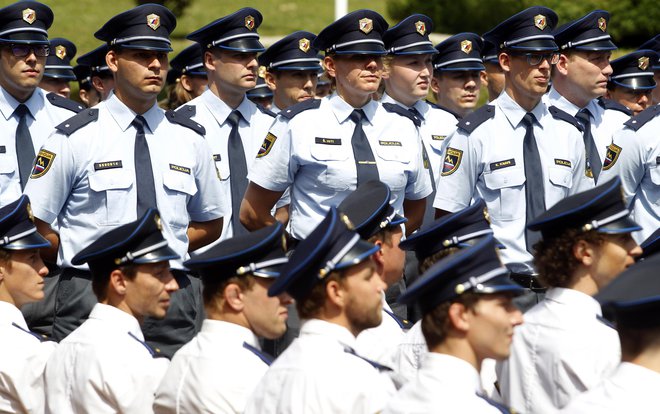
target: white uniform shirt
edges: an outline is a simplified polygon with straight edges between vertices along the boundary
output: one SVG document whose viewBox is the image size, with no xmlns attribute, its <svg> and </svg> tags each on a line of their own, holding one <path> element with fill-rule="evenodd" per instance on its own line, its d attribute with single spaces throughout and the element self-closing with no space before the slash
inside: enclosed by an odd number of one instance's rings
<svg viewBox="0 0 660 414">
<path fill-rule="evenodd" d="M 481 124 L 470 134 L 460 128 L 446 139 L 444 155 L 452 151 L 454 166 L 437 179 L 434 208 L 455 212 L 467 207 L 476 198 L 485 199 L 494 235 L 507 248 L 499 251 L 504 264 L 515 262 L 531 264 L 532 256 L 526 251 L 525 240 L 526 209 L 523 143 L 526 129 L 522 121 L 526 111 L 515 102 L 504 92 L 490 104 L 495 106 L 495 115 Z M 533 127 L 542 166 L 546 208 L 550 208 L 561 199 L 593 187 L 593 180 L 585 176 L 585 152 L 582 134 L 575 126 L 567 122 L 553 118 L 542 100 L 532 111 L 536 119 Z"/>
<path fill-rule="evenodd" d="M 440 353 L 430 352 L 424 358 L 420 369 L 415 379 L 405 385 L 388 404 L 384 412 L 388 414 L 408 414 L 465 413 L 476 414 L 485 413 L 502 414 L 501 410 L 479 395 L 483 395 L 479 374 L 475 368 L 466 361 L 456 357 Z"/>
<path fill-rule="evenodd" d="M 393 313 L 383 294 L 382 303 L 383 307 L 382 314 L 382 321 L 380 325 L 376 327 L 364 330 L 358 334 L 355 344 L 355 351 L 359 355 L 386 366 L 392 368 L 393 354 L 396 350 L 398 343 L 404 338 L 404 332 L 402 324 Z"/>
<path fill-rule="evenodd" d="M 606 156 L 608 146 L 612 143 L 613 134 L 625 126 L 622 124 L 628 120 L 630 116 L 620 111 L 612 109 L 605 109 L 599 104 L 597 98 L 590 101 L 586 107 L 591 114 L 591 132 L 595 142 L 600 159 L 601 166 Z M 570 102 L 556 91 L 553 87 L 550 92 L 543 97 L 548 105 L 552 105 L 574 116 L 582 109 Z"/>
<path fill-rule="evenodd" d="M 565 406 L 575 395 L 593 387 L 604 378 L 610 375 L 619 363 L 621 351 L 617 332 L 601 320 L 601 308 L 596 300 L 585 294 L 571 289 L 553 288 L 548 290 L 544 300 L 525 313 L 525 323 L 515 328 L 510 358 L 498 364 L 497 369 L 500 392 L 505 403 L 520 413 L 544 413 L 553 412 Z"/>
<path fill-rule="evenodd" d="M 137 197 L 134 164 L 134 146 L 136 129 L 130 125 L 136 115 L 113 94 L 98 105 L 98 120 L 90 123 L 67 136 L 59 132 L 52 134 L 41 149 L 54 155 L 44 175 L 30 179 L 24 191 L 30 198 L 34 215 L 48 224 L 59 218 L 60 243 L 57 263 L 70 268 L 73 256 L 109 230 L 137 219 Z M 172 267 L 181 269 L 187 253 L 188 245 L 187 232 L 189 221 L 209 221 L 223 216 L 228 212 L 227 201 L 211 157 L 211 151 L 203 137 L 188 128 L 169 122 L 160 108 L 156 104 L 143 115 L 148 125 L 145 132 L 151 158 L 158 209 L 162 219 L 164 236 L 168 243 L 183 259 L 172 261 Z"/>
<path fill-rule="evenodd" d="M 0 413 L 21 413 L 40 414 L 44 412 L 44 388 L 43 373 L 48 359 L 57 346 L 56 342 L 43 342 L 28 331 L 28 327 L 20 310 L 9 303 L 0 300 Z"/>
<path fill-rule="evenodd" d="M 611 376 L 592 389 L 575 397 L 560 413 L 565 414 L 619 414 L 624 413 L 647 414 L 656 414 L 660 407 L 660 373 L 633 363 L 622 362 Z"/>
<path fill-rule="evenodd" d="M 278 116 L 269 133 L 269 139 L 274 142 L 268 151 L 264 151 L 251 166 L 248 177 L 253 183 L 272 191 L 285 191 L 290 185 L 291 191 L 290 220 L 291 234 L 298 239 L 304 239 L 322 220 L 330 207 L 337 205 L 356 188 L 357 176 L 351 141 L 355 125 L 349 118 L 354 108 L 336 94 L 321 100 L 320 108 L 304 110 L 290 120 L 282 116 Z M 388 184 L 392 192 L 392 206 L 398 214 L 403 215 L 403 199 L 417 200 L 427 197 L 432 191 L 429 175 L 423 166 L 420 140 L 416 126 L 410 119 L 385 110 L 380 103 L 372 100 L 362 107 L 367 118 L 361 122 L 377 163 L 380 180 Z"/>
<path fill-rule="evenodd" d="M 631 210 L 632 218 L 642 227 L 641 231 L 631 233 L 634 238 L 640 243 L 650 236 L 660 225 L 660 139 L 658 135 L 660 128 L 660 115 L 657 115 L 636 131 L 626 127 L 615 134 L 613 141 L 613 160 L 602 171 L 599 179 L 599 183 L 605 183 L 618 175 L 621 179 L 625 202 Z"/>
<path fill-rule="evenodd" d="M 153 411 L 157 414 L 182 413 L 240 413 L 244 411 L 247 399 L 263 376 L 268 368 L 268 364 L 257 354 L 244 345 L 259 349 L 258 339 L 250 330 L 236 324 L 222 321 L 205 319 L 201 331 L 176 353 L 156 393 Z"/>
<path fill-rule="evenodd" d="M 248 402 L 245 413 L 264 414 L 274 413 L 283 414 L 289 413 L 324 414 L 376 413 L 382 411 L 387 401 L 395 392 L 395 387 L 388 376 L 380 372 L 367 361 L 347 351 L 346 348 L 354 348 L 355 338 L 345 327 L 315 319 L 303 321 L 299 336 L 272 364 Z"/>
<path fill-rule="evenodd" d="M 62 341 L 46 365 L 45 377 L 47 413 L 57 414 L 80 413 L 100 414 L 105 413 L 129 413 L 142 414 L 152 412 L 152 406 L 156 389 L 167 368 L 168 360 L 164 358 L 154 358 L 145 344 L 137 319 L 125 312 L 109 305 L 96 304 L 87 320 Z"/>
<path fill-rule="evenodd" d="M 195 106 L 195 115 L 191 118 L 206 128 L 206 139 L 211 147 L 214 160 L 222 181 L 226 184 L 224 197 L 227 201 L 230 211 L 232 205 L 231 201 L 230 174 L 228 150 L 228 140 L 232 127 L 231 123 L 227 119 L 233 110 L 208 88 L 203 94 L 190 101 L 178 110 L 185 112 L 188 107 Z M 254 160 L 263 141 L 274 120 L 273 116 L 263 112 L 250 100 L 245 97 L 236 109 L 241 113 L 242 118 L 239 122 L 239 131 L 242 141 L 248 168 Z M 233 237 L 233 230 L 231 216 L 234 212 L 224 217 L 222 234 L 220 240 Z"/>
<path fill-rule="evenodd" d="M 14 112 L 20 103 L 0 86 L 0 128 L 2 132 L 0 136 L 0 208 L 18 199 L 22 193 L 18 165 L 15 136 L 19 121 Z M 27 118 L 27 125 L 29 129 L 34 149 L 35 155 L 58 124 L 75 115 L 72 111 L 52 105 L 46 97 L 46 92 L 38 87 L 25 103 L 30 113 Z"/>
</svg>

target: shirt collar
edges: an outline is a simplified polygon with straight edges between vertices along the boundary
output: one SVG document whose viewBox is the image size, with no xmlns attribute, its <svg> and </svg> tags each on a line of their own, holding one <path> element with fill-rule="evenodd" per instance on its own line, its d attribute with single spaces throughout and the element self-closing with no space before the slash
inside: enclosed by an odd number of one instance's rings
<svg viewBox="0 0 660 414">
<path fill-rule="evenodd" d="M 201 98 L 218 124 L 222 125 L 229 121 L 227 119 L 234 109 L 231 108 L 222 100 L 209 89 L 207 89 L 201 96 Z M 244 98 L 236 109 L 239 111 L 244 121 L 248 122 L 253 111 L 250 106 L 251 102 L 245 95 Z"/>
<path fill-rule="evenodd" d="M 434 352 L 428 352 L 424 357 L 422 367 L 438 373 L 443 376 L 450 376 L 455 384 L 471 384 L 475 393 L 483 393 L 480 375 L 478 371 L 468 362 L 460 358 L 451 355 Z"/>
<path fill-rule="evenodd" d="M 97 303 L 93 308 L 89 316 L 89 319 L 93 319 L 100 320 L 106 323 L 112 324 L 121 330 L 125 330 L 129 333 L 133 334 L 137 339 L 144 342 L 144 337 L 137 319 L 133 316 L 113 306 Z"/>
<path fill-rule="evenodd" d="M 3 88 L 0 87 L 0 111 L 6 120 L 7 120 L 11 117 L 18 106 L 18 105 L 22 103 L 17 100 Z M 36 113 L 45 106 L 45 95 L 43 90 L 37 87 L 30 97 L 24 103 L 27 107 L 33 119 Z"/>
<path fill-rule="evenodd" d="M 569 101 L 563 96 L 562 96 L 553 86 L 548 94 L 548 100 L 550 105 L 553 105 L 562 110 L 573 116 L 575 116 L 581 108 L 574 104 Z"/>
<path fill-rule="evenodd" d="M 567 305 L 577 306 L 598 316 L 602 316 L 602 312 L 600 304 L 592 297 L 582 292 L 573 289 L 565 288 L 552 288 L 547 290 L 546 295 L 546 300 L 548 300 L 562 304 Z"/>
<path fill-rule="evenodd" d="M 510 97 L 506 91 L 503 91 L 499 97 L 492 103 L 499 107 L 513 128 L 516 128 L 521 122 L 527 112 L 516 102 Z M 542 124 L 540 122 L 546 110 L 546 105 L 542 98 L 537 105 L 530 111 L 534 116 L 536 120 L 536 125 L 542 128 Z"/>
<path fill-rule="evenodd" d="M 250 329 L 237 324 L 219 320 L 205 319 L 202 325 L 201 332 L 204 333 L 217 334 L 221 336 L 224 341 L 234 341 L 241 344 L 244 342 L 260 350 L 261 350 L 258 338 Z"/>
<path fill-rule="evenodd" d="M 112 91 L 108 97 L 104 102 L 111 115 L 122 131 L 126 131 L 131 125 L 137 114 L 122 102 Z M 142 115 L 147 124 L 147 127 L 152 134 L 158 125 L 164 117 L 163 110 L 159 108 L 155 100 L 152 107 Z"/>
<path fill-rule="evenodd" d="M 372 99 L 361 108 L 355 108 L 350 105 L 335 92 L 329 97 L 330 106 L 338 122 L 343 123 L 348 120 L 352 112 L 356 109 L 362 109 L 366 117 L 366 120 L 371 124 L 373 124 L 373 119 L 377 110 L 379 103 Z"/>
<path fill-rule="evenodd" d="M 355 349 L 356 338 L 348 329 L 340 325 L 322 320 L 316 319 L 311 319 L 309 320 L 305 320 L 301 325 L 300 335 L 321 335 L 325 337 L 330 337 L 336 340 L 342 345 Z"/>
<path fill-rule="evenodd" d="M 8 302 L 0 301 L 0 319 L 3 324 L 11 325 L 11 323 L 15 323 L 20 327 L 26 330 L 29 330 L 23 315 L 19 309 L 14 305 Z"/>
<path fill-rule="evenodd" d="M 414 108 L 416 109 L 418 113 L 425 117 L 426 113 L 430 110 L 430 105 L 423 100 L 419 100 L 414 103 L 412 107 L 409 107 L 398 101 L 393 98 L 386 93 L 384 93 L 381 98 L 380 103 L 392 103 L 400 106 L 405 109 L 409 109 Z"/>
</svg>

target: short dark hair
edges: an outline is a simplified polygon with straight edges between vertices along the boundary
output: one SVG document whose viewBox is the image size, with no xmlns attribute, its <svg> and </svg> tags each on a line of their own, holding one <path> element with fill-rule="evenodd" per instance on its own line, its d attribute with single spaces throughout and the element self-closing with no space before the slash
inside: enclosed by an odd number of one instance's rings
<svg viewBox="0 0 660 414">
<path fill-rule="evenodd" d="M 449 317 L 449 309 L 452 304 L 457 303 L 463 304 L 469 310 L 474 310 L 476 304 L 483 296 L 479 294 L 471 292 L 467 292 L 451 301 L 444 302 L 438 305 L 431 311 L 423 315 L 421 326 L 428 348 L 432 349 L 445 341 L 452 327 L 451 321 Z"/>
<path fill-rule="evenodd" d="M 319 311 L 325 303 L 326 299 L 326 286 L 331 281 L 337 281 L 341 283 L 345 278 L 345 271 L 333 271 L 321 282 L 316 284 L 304 299 L 296 301 L 296 308 L 301 319 L 310 319 L 316 317 Z"/>
<path fill-rule="evenodd" d="M 228 278 L 206 277 L 202 277 L 202 281 L 203 287 L 202 294 L 204 306 L 212 306 L 218 296 L 222 295 L 226 287 L 230 284 L 235 284 L 245 291 L 249 290 L 256 284 L 253 274 L 246 274 L 248 275 L 236 276 Z"/>
<path fill-rule="evenodd" d="M 128 280 L 132 280 L 136 277 L 137 271 L 137 265 L 133 264 L 131 264 L 124 266 L 94 266 L 90 268 L 93 275 L 92 280 L 92 289 L 99 302 L 107 298 L 108 286 L 110 279 L 110 274 L 118 268 Z"/>
</svg>

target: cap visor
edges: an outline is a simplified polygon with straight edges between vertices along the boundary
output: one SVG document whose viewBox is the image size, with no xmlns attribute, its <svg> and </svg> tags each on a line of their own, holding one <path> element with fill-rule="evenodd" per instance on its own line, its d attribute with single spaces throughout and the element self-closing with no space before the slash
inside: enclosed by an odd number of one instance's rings
<svg viewBox="0 0 660 414">
<path fill-rule="evenodd" d="M 604 51 L 615 50 L 619 48 L 610 40 L 606 39 L 607 40 L 603 40 L 592 42 L 574 47 L 575 50 L 590 51 Z"/>
<path fill-rule="evenodd" d="M 138 264 L 142 264 L 155 263 L 168 260 L 175 260 L 181 257 L 173 250 L 168 246 L 166 246 L 161 248 L 134 259 L 132 262 Z"/>
<path fill-rule="evenodd" d="M 439 52 L 430 44 L 426 45 L 421 45 L 404 49 L 397 51 L 391 53 L 394 55 L 406 55 L 429 54 L 436 54 Z"/>
<path fill-rule="evenodd" d="M 484 287 L 478 290 L 474 289 L 476 293 L 485 294 L 489 294 L 509 292 L 518 295 L 525 293 L 526 289 L 510 280 L 508 273 L 504 273 L 506 274 L 501 275 L 480 284 Z"/>
<path fill-rule="evenodd" d="M 77 80 L 73 70 L 61 69 L 50 69 L 46 67 L 44 72 L 44 76 L 49 78 L 67 80 L 72 81 Z"/>
<path fill-rule="evenodd" d="M 169 52 L 174 51 L 169 44 L 165 42 L 153 41 L 135 41 L 137 42 L 123 43 L 117 46 L 127 49 L 134 49 L 145 50 L 160 51 Z"/>
<path fill-rule="evenodd" d="M 24 250 L 38 248 L 42 248 L 51 246 L 51 243 L 45 239 L 42 235 L 35 231 L 29 235 L 18 240 L 12 242 L 6 245 L 0 246 L 0 248 L 8 250 Z"/>
<path fill-rule="evenodd" d="M 356 265 L 362 262 L 378 251 L 380 247 L 361 239 L 351 248 L 351 250 L 342 257 L 335 267 L 335 270 L 339 270 L 344 269 L 348 267 Z"/>
<path fill-rule="evenodd" d="M 485 66 L 479 62 L 459 62 L 457 63 L 448 65 L 437 68 L 434 70 L 445 71 L 480 71 L 485 70 Z"/>
<path fill-rule="evenodd" d="M 535 40 L 532 40 L 525 42 L 518 43 L 514 45 L 508 46 L 505 48 L 507 49 L 519 51 L 557 51 L 558 47 L 556 43 L 552 40 L 548 39 L 539 39 Z"/>
<path fill-rule="evenodd" d="M 655 88 L 656 84 L 653 76 L 641 76 L 637 77 L 613 79 L 611 81 L 615 84 L 622 87 L 635 90 L 646 90 Z"/>
<path fill-rule="evenodd" d="M 258 52 L 262 52 L 266 50 L 262 43 L 257 38 L 253 37 L 245 37 L 247 38 L 242 38 L 216 45 L 216 47 L 223 49 L 241 52 L 248 53 Z"/>
<path fill-rule="evenodd" d="M 633 220 L 628 215 L 622 218 L 606 225 L 600 227 L 596 230 L 598 233 L 613 234 L 626 233 L 630 232 L 639 231 L 643 229 Z"/>
<path fill-rule="evenodd" d="M 4 38 L 0 38 L 0 41 L 5 42 L 11 43 L 30 44 L 36 44 L 51 45 L 46 35 L 40 33 L 30 32 L 20 32 L 18 33 L 7 34 Z"/>
<path fill-rule="evenodd" d="M 358 43 L 336 49 L 334 53 L 338 55 L 354 54 L 367 55 L 385 55 L 388 53 L 385 49 L 384 46 L 378 43 Z"/>
</svg>

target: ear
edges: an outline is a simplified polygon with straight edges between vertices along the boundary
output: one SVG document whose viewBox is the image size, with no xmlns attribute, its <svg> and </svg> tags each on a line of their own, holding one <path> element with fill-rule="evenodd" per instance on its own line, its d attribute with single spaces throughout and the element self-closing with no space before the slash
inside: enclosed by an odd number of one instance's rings
<svg viewBox="0 0 660 414">
<path fill-rule="evenodd" d="M 463 333 L 469 331 L 470 323 L 468 315 L 469 311 L 466 306 L 460 303 L 452 303 L 449 308 L 448 312 L 449 320 L 451 321 L 453 328 Z"/>
<path fill-rule="evenodd" d="M 482 85 L 486 87 L 488 86 L 488 77 L 486 71 L 481 71 L 480 73 L 480 77 Z"/>
<path fill-rule="evenodd" d="M 273 91 L 277 90 L 277 86 L 275 80 L 275 76 L 271 73 L 266 71 L 265 75 L 264 80 L 267 86 Z"/>
<path fill-rule="evenodd" d="M 596 253 L 593 245 L 584 240 L 578 240 L 573 246 L 573 253 L 576 259 L 581 263 L 586 266 L 590 266 L 594 264 L 596 260 L 595 253 Z"/>
<path fill-rule="evenodd" d="M 118 69 L 118 64 L 117 66 L 118 58 L 118 54 L 116 50 L 110 50 L 106 55 L 105 59 L 109 69 L 114 73 L 116 73 Z"/>
<path fill-rule="evenodd" d="M 568 61 L 569 61 L 568 57 L 564 54 L 560 54 L 559 60 L 557 64 L 555 66 L 556 70 L 561 74 L 565 76 L 568 74 Z"/>
<path fill-rule="evenodd" d="M 439 95 L 441 90 L 440 83 L 438 77 L 439 75 L 433 75 L 431 78 L 431 90 L 437 95 Z"/>
<path fill-rule="evenodd" d="M 330 56 L 326 56 L 323 62 L 326 69 L 326 73 L 330 76 L 334 78 L 336 78 L 336 69 L 335 60 Z"/>
<path fill-rule="evenodd" d="M 96 76 L 92 76 L 91 80 L 92 82 L 92 86 L 102 95 L 105 90 L 105 88 L 103 82 L 100 77 Z"/>
<path fill-rule="evenodd" d="M 82 102 L 87 106 L 89 106 L 89 102 L 90 102 L 88 93 L 89 92 L 84 89 L 79 89 L 79 97 Z"/>
<path fill-rule="evenodd" d="M 192 93 L 193 90 L 191 82 L 190 77 L 186 75 L 182 75 L 179 79 L 179 81 L 181 85 L 187 92 Z"/>
<path fill-rule="evenodd" d="M 377 252 L 372 255 L 373 260 L 376 265 L 376 271 L 379 275 L 384 273 L 384 254 L 383 249 L 384 243 L 380 240 L 376 240 L 374 243 L 375 245 L 380 247 L 380 248 Z"/>
<path fill-rule="evenodd" d="M 510 72 L 511 70 L 511 56 L 506 53 L 502 52 L 498 54 L 498 59 L 501 67 L 504 72 Z"/>
<path fill-rule="evenodd" d="M 116 269 L 111 272 L 109 280 L 109 288 L 113 290 L 117 294 L 121 296 L 125 296 L 127 288 L 128 280 L 120 269 Z"/>
<path fill-rule="evenodd" d="M 331 303 L 338 307 L 343 308 L 345 303 L 345 291 L 342 286 L 341 283 L 335 280 L 331 280 L 326 285 L 326 294 Z"/>
<path fill-rule="evenodd" d="M 215 61 L 215 57 L 212 51 L 206 50 L 204 53 L 203 59 L 204 65 L 207 70 L 211 70 L 215 71 L 216 69 Z"/>
<path fill-rule="evenodd" d="M 243 293 L 241 289 L 238 285 L 234 283 L 229 283 L 225 288 L 223 292 L 225 303 L 233 310 L 237 312 L 241 312 L 244 308 Z"/>
</svg>

